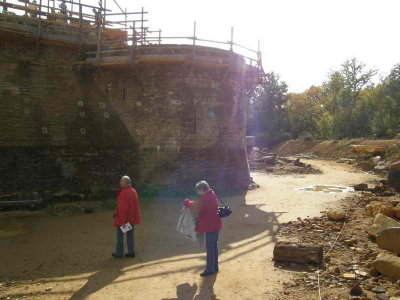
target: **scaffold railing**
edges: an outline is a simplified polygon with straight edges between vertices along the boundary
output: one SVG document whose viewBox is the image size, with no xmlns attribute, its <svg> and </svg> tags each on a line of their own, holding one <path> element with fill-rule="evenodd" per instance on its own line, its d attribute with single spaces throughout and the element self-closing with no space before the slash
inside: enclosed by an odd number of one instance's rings
<svg viewBox="0 0 400 300">
<path fill-rule="evenodd" d="M 0 0 L 0 7 L 2 11 L 0 15 L 0 20 L 12 21 L 14 18 L 36 27 L 38 39 L 47 32 L 51 32 L 58 28 L 55 32 L 61 34 L 73 34 L 79 36 L 79 41 L 83 44 L 96 46 L 96 51 L 90 50 L 86 52 L 88 56 L 95 56 L 99 65 L 103 55 L 111 56 L 128 55 L 134 56 L 137 47 L 150 45 L 181 44 L 192 45 L 195 53 L 195 47 L 204 44 L 217 48 L 225 48 L 231 52 L 238 52 L 245 59 L 247 64 L 262 70 L 262 60 L 259 40 L 257 51 L 245 46 L 234 41 L 234 29 L 231 27 L 230 39 L 226 41 L 221 41 L 202 38 L 196 35 L 197 25 L 194 21 L 192 34 L 187 36 L 162 36 L 162 30 L 151 30 L 147 25 L 148 21 L 145 17 L 149 13 L 142 7 L 140 11 L 129 12 L 115 0 L 107 6 L 107 0 L 100 0 L 96 6 L 85 3 L 81 0 Z M 117 7 L 119 11 L 113 11 L 110 6 Z"/>
</svg>

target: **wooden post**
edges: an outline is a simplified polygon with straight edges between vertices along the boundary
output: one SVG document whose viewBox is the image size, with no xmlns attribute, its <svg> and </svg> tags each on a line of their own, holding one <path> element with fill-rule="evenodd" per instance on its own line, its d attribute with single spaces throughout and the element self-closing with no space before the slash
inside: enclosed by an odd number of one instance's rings
<svg viewBox="0 0 400 300">
<path fill-rule="evenodd" d="M 101 46 L 102 30 L 101 26 L 97 26 L 97 32 L 98 36 L 97 47 L 96 61 L 98 66 L 100 65 L 101 61 Z M 102 0 L 99 1 L 100 8 L 102 8 Z M 101 12 L 100 13 L 101 15 Z"/>
<path fill-rule="evenodd" d="M 289 262 L 305 264 L 309 263 L 318 264 L 322 263 L 323 255 L 323 249 L 321 245 L 310 244 L 287 242 L 277 242 L 274 248 L 273 253 L 273 260 L 280 262 Z"/>
<path fill-rule="evenodd" d="M 233 34 L 234 30 L 232 26 L 231 28 L 231 36 L 230 47 L 230 51 L 233 52 Z"/>
<path fill-rule="evenodd" d="M 133 25 L 132 36 L 132 43 L 135 47 L 137 45 L 136 34 L 136 23 L 137 22 L 133 21 Z"/>
<path fill-rule="evenodd" d="M 191 75 L 193 71 L 194 67 L 194 63 L 196 52 L 196 29 L 197 25 L 196 21 L 194 21 L 193 34 L 193 38 L 192 55 L 192 64 L 190 69 L 190 73 L 189 74 Z M 196 123 L 194 123 L 194 130 L 196 130 Z M 194 114 L 195 116 L 195 112 L 194 110 Z M 194 122 L 196 122 L 195 120 Z M 195 110 L 195 107 L 194 108 Z"/>
<path fill-rule="evenodd" d="M 132 38 L 132 44 L 130 48 L 130 55 L 131 59 L 130 61 L 133 65 L 133 58 L 135 53 L 136 45 L 136 37 L 135 22 L 133 21 Z"/>
<path fill-rule="evenodd" d="M 79 0 L 79 23 L 81 38 L 81 40 L 82 44 L 84 40 L 83 27 L 82 20 L 83 22 L 82 9 L 81 0 Z"/>
<path fill-rule="evenodd" d="M 103 22 L 102 26 L 103 30 L 105 29 L 106 19 L 106 15 L 107 11 L 106 10 L 107 0 L 104 0 L 104 14 L 102 22 Z"/>
<path fill-rule="evenodd" d="M 125 20 L 124 27 L 125 25 L 125 30 L 127 30 L 127 34 L 126 43 L 128 43 L 128 35 L 129 31 L 128 30 L 127 15 L 127 9 L 125 6 Z"/>
<path fill-rule="evenodd" d="M 40 0 L 39 3 L 39 12 L 38 10 L 39 15 L 38 19 L 39 25 L 39 33 L 38 38 L 41 34 L 41 29 L 42 31 L 41 26 L 41 15 L 42 17 L 41 13 L 42 5 L 42 0 Z"/>
<path fill-rule="evenodd" d="M 161 45 L 161 29 L 159 29 L 159 45 Z"/>
<path fill-rule="evenodd" d="M 144 41 L 145 43 L 144 38 L 144 9 L 142 6 L 141 15 L 141 39 L 142 45 L 144 45 Z"/>
<path fill-rule="evenodd" d="M 194 21 L 194 25 L 193 38 L 193 46 L 195 46 L 196 38 L 196 21 Z"/>
</svg>

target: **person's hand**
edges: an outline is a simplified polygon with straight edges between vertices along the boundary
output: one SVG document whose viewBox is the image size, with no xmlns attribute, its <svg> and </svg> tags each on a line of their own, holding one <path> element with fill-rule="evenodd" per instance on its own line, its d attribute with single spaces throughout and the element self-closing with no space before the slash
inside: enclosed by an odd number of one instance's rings
<svg viewBox="0 0 400 300">
<path fill-rule="evenodd" d="M 190 208 L 191 204 L 191 201 L 189 199 L 185 199 L 183 202 L 183 203 L 186 208 Z"/>
</svg>

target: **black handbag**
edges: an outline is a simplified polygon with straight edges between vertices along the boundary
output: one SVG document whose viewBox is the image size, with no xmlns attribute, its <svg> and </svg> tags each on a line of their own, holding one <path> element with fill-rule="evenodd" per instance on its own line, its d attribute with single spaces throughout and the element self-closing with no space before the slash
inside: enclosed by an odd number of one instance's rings
<svg viewBox="0 0 400 300">
<path fill-rule="evenodd" d="M 227 205 L 220 199 L 219 200 L 222 204 L 223 206 L 222 207 L 218 207 L 218 213 L 221 219 L 222 218 L 226 217 L 232 214 L 232 212 L 231 208 Z"/>
</svg>

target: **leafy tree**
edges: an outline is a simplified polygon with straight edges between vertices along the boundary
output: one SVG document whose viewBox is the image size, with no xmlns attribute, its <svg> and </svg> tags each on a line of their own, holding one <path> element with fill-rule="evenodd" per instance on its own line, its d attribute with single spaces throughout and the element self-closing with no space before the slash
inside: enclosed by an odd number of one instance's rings
<svg viewBox="0 0 400 300">
<path fill-rule="evenodd" d="M 371 82 L 372 78 L 376 75 L 377 71 L 372 69 L 367 70 L 365 64 L 354 58 L 344 62 L 340 71 L 337 71 L 330 74 L 328 82 L 324 84 L 326 93 L 331 99 L 331 110 L 333 122 L 333 134 L 337 137 L 341 138 L 346 137 L 354 137 L 361 134 L 360 131 L 365 130 L 365 114 L 354 112 L 360 99 L 360 94 L 363 89 L 372 86 Z"/>
<path fill-rule="evenodd" d="M 280 81 L 279 75 L 273 72 L 264 74 L 261 83 L 249 97 L 248 116 L 248 134 L 259 136 L 267 146 L 282 141 L 285 137 L 287 123 L 285 113 L 285 107 L 287 100 L 287 86 L 285 82 Z"/>
<path fill-rule="evenodd" d="M 310 136 L 314 138 L 321 138 L 321 131 L 320 133 L 318 127 L 321 122 L 321 118 L 323 114 L 324 107 L 326 100 L 323 89 L 319 87 L 312 86 L 307 90 L 300 94 L 288 94 L 289 99 L 287 109 L 287 117 L 289 121 L 292 135 L 295 139 L 302 136 Z"/>
<path fill-rule="evenodd" d="M 354 58 L 344 62 L 339 70 L 330 73 L 326 82 L 321 86 L 313 86 L 301 93 L 295 93 L 287 94 L 287 85 L 281 81 L 278 75 L 274 73 L 265 74 L 259 87 L 249 95 L 247 108 L 248 134 L 255 135 L 262 137 L 265 143 L 269 145 L 291 138 L 300 138 L 304 137 L 322 139 L 361 137 L 368 137 L 373 136 L 381 138 L 391 138 L 400 133 L 400 64 L 395 65 L 388 76 L 375 86 L 372 83 L 372 78 L 376 75 L 377 71 L 373 69 L 367 69 L 365 64 Z"/>
</svg>

